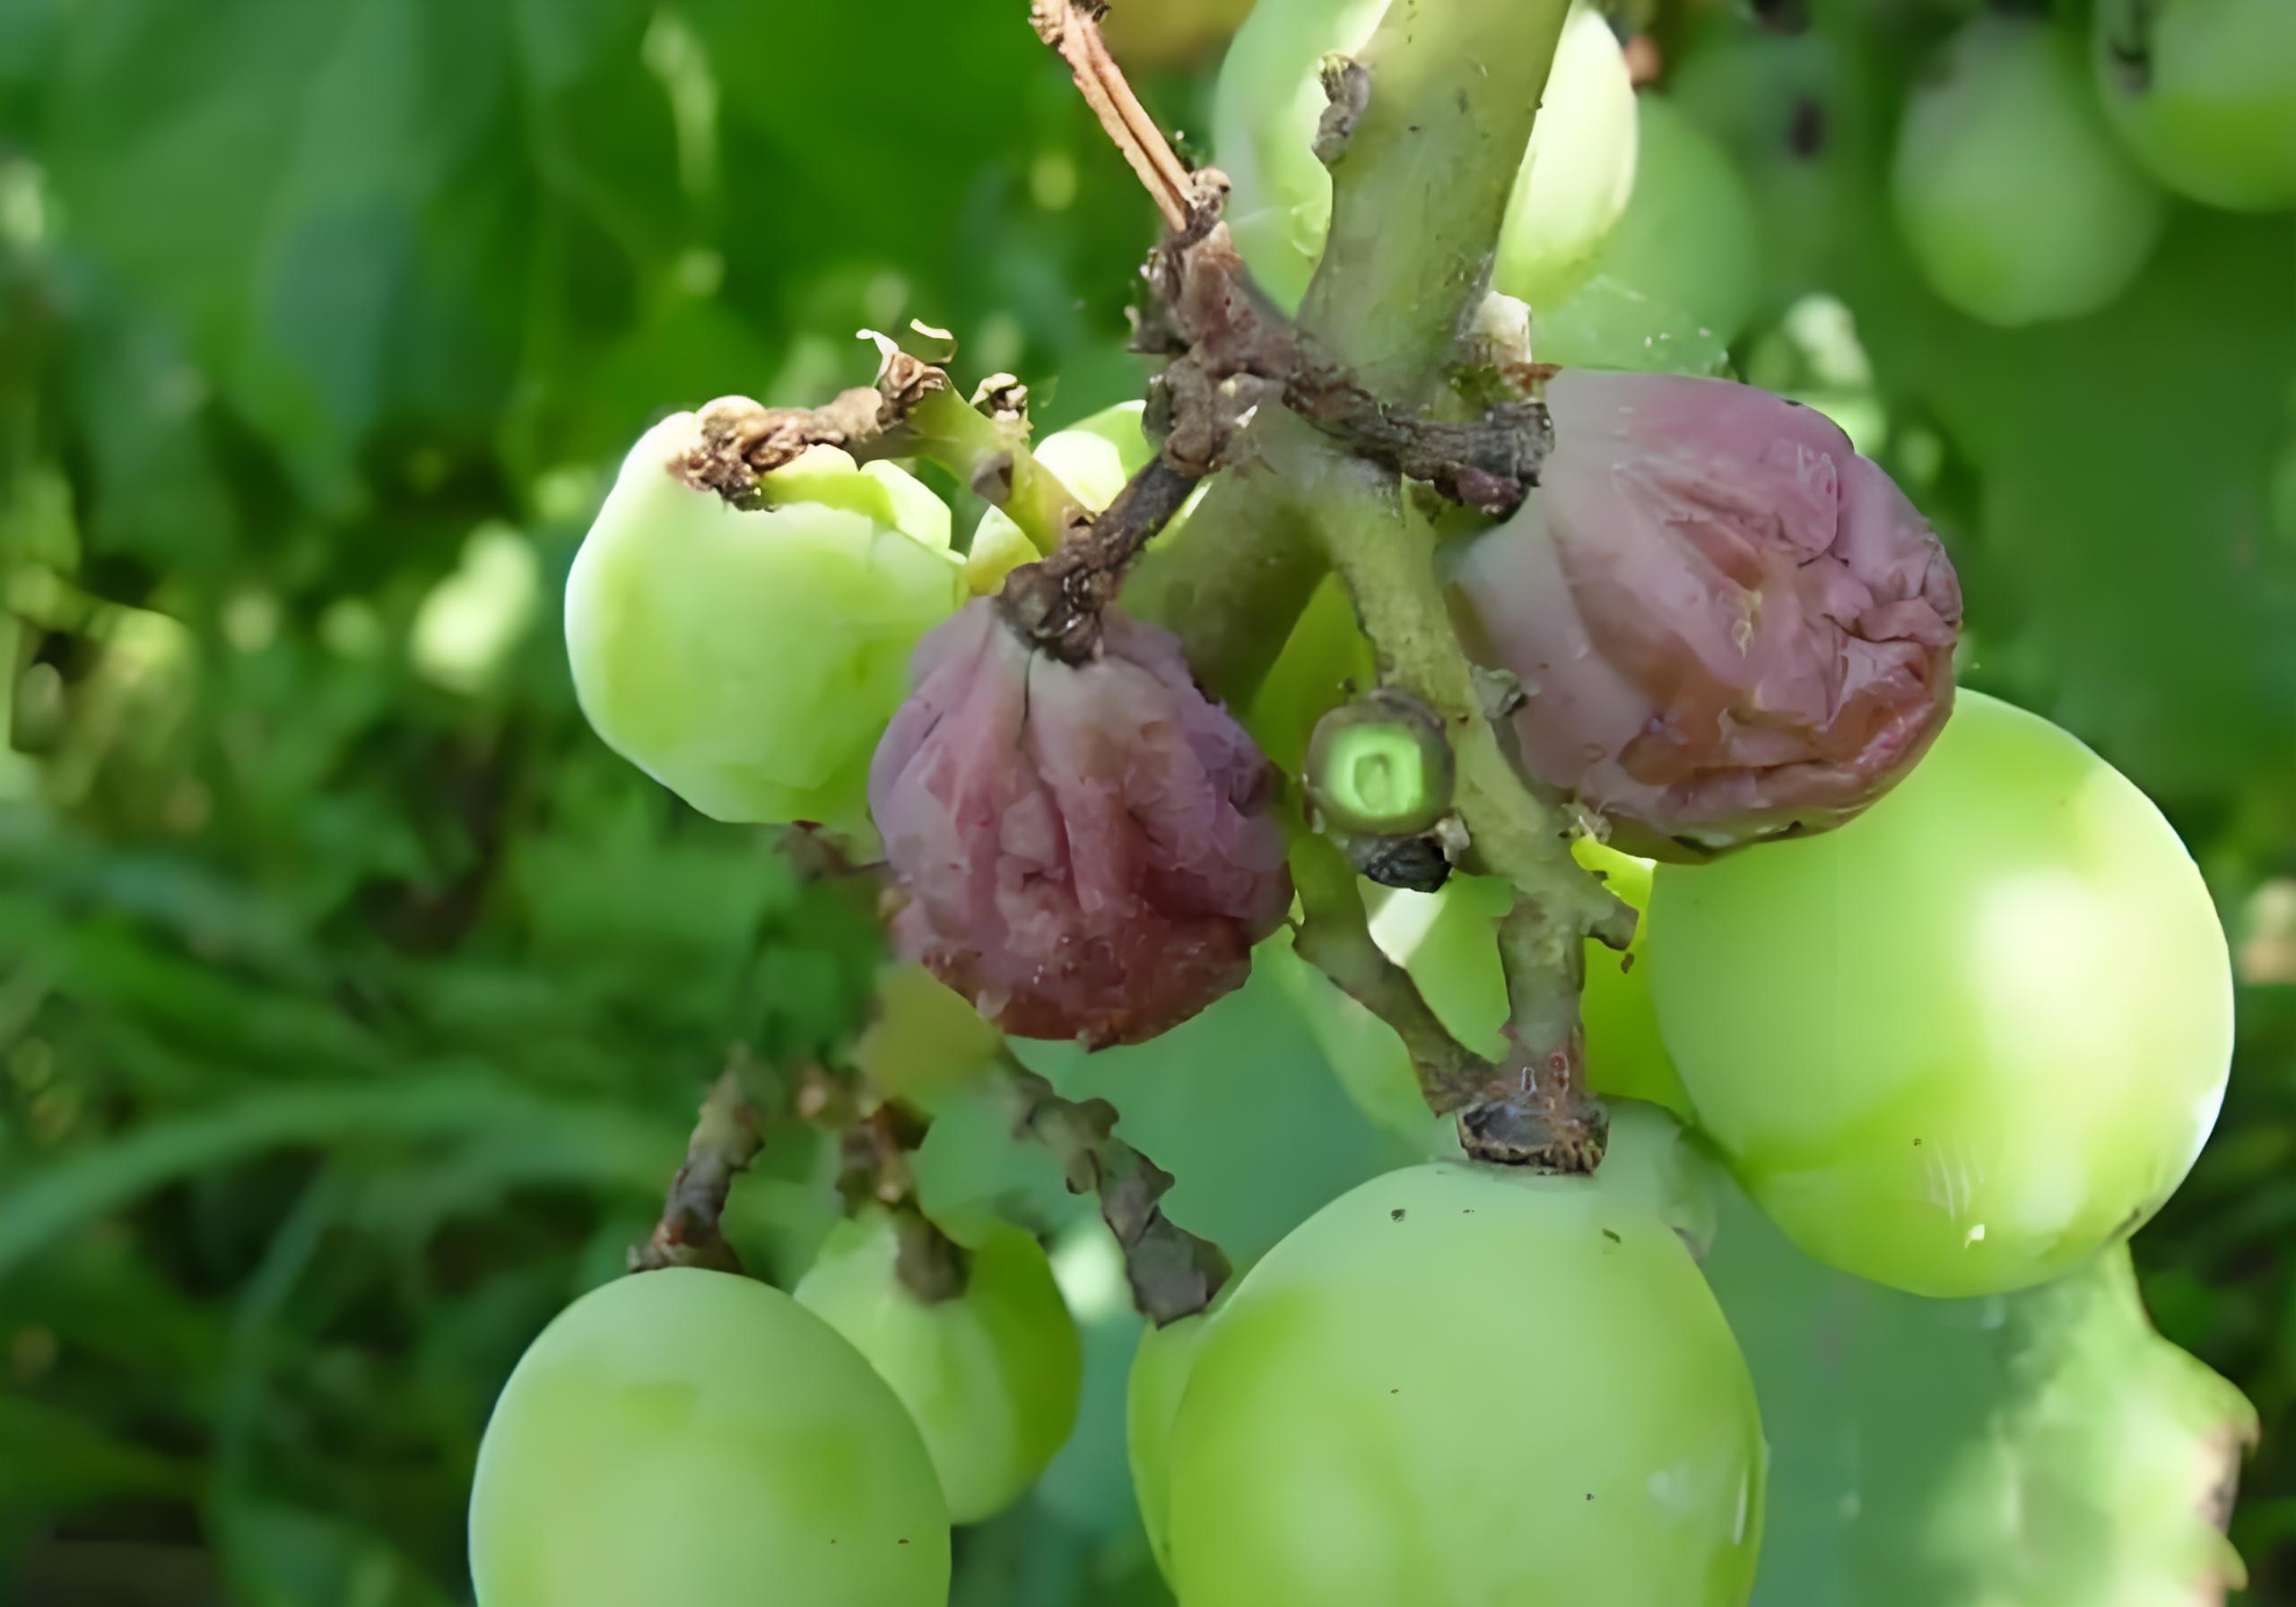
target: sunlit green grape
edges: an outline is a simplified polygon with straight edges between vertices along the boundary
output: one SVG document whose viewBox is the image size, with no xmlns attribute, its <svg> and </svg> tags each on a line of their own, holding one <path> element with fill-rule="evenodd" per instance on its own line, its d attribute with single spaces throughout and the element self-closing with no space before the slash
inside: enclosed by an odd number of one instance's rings
<svg viewBox="0 0 2296 1607">
<path fill-rule="evenodd" d="M 868 763 L 878 736 L 906 693 L 909 658 L 919 638 L 952 613 L 964 595 L 962 564 L 949 550 L 949 512 L 927 489 L 891 464 L 858 465 L 836 448 L 818 447 L 759 481 L 764 506 L 749 511 L 691 484 L 672 467 L 699 443 L 700 414 L 679 413 L 649 430 L 633 449 L 576 559 L 567 584 L 566 630 L 574 683 L 590 724 L 609 744 L 705 813 L 729 821 L 862 823 Z"/>
<path fill-rule="evenodd" d="M 1033 454 L 1091 513 L 1104 510 L 1154 453 L 1141 427 L 1144 404 L 1135 402 L 1115 405 L 1046 438 L 1032 447 Z M 1011 570 L 1040 557 L 1022 530 L 1003 510 L 992 508 L 985 514 L 976 532 L 967 557 L 967 578 L 974 595 L 995 595 Z"/>
<path fill-rule="evenodd" d="M 1665 96 L 1647 91 L 1638 96 L 1638 146 L 1631 196 L 1584 282 L 1534 323 L 1534 355 L 1541 361 L 1649 371 L 1712 374 L 1723 369 L 1728 345 L 1743 332 L 1760 292 L 1760 251 L 1752 200 L 1728 152 Z"/>
<path fill-rule="evenodd" d="M 1081 1389 L 1082 1344 L 1041 1247 L 1033 1237 L 1006 1224 L 952 1225 L 948 1231 L 960 1248 L 966 1278 L 962 1293 L 931 1304 L 911 1293 L 897 1277 L 898 1233 L 893 1218 L 879 1212 L 839 1224 L 796 1290 L 796 1297 L 854 1344 L 886 1380 L 919 1425 L 955 1523 L 972 1523 L 1009 1507 L 1037 1479 L 1074 1428 Z"/>
<path fill-rule="evenodd" d="M 1765 845 L 1707 865 L 1660 867 L 1650 908 L 1650 985 L 1665 1040 L 1708 1134 L 1764 1209 L 1810 1254 L 1848 1272 L 1921 1294 L 1959 1297 L 2013 1290 L 2056 1277 L 2143 1224 L 2184 1178 L 2213 1123 L 2225 1087 L 2233 1025 L 2228 946 L 2200 873 L 2159 811 L 2126 779 L 2062 729 L 1984 695 L 1965 691 L 1931 753 L 1868 814 L 1831 834 Z"/>
<path fill-rule="evenodd" d="M 1901 231 L 1922 275 L 1940 297 L 1976 318 L 2005 326 L 2078 317 L 2109 305 L 2139 274 L 2159 238 L 2166 217 L 2165 197 L 2120 146 L 2100 109 L 2074 36 L 2046 22 L 1996 14 L 1974 20 L 1953 37 L 1939 73 L 1918 84 L 1908 103 L 1893 163 L 1891 190 Z"/>
<path fill-rule="evenodd" d="M 1235 237 L 1256 277 L 1286 308 L 1297 308 L 1320 256 L 1331 218 L 1331 177 L 1312 147 L 1327 101 L 1319 75 L 1326 54 L 1359 52 L 1379 27 L 1389 0 L 1262 0 L 1232 44 L 1222 67 L 1213 109 L 1214 151 L 1234 187 L 1227 213 Z M 1597 9 L 1581 3 L 1567 20 L 1529 147 L 1509 207 L 1493 276 L 1495 288 L 1537 306 L 1558 302 L 1581 277 L 1627 204 L 1635 171 L 1635 94 L 1616 38 Z"/>
<path fill-rule="evenodd" d="M 1176 1594 L 1190 1606 L 1446 1607 L 1740 1607 L 1751 1586 L 1761 1523 L 1765 1451 L 1744 1360 L 1670 1213 L 1665 1179 L 1699 1166 L 1661 1112 L 1628 1105 L 1616 1114 L 1613 1157 L 1595 1177 L 1557 1177 L 1458 1162 L 1422 1166 L 1378 1178 L 1340 1197 L 1281 1243 L 1231 1293 L 1202 1337 L 1170 1430 L 1168 1539 Z"/>
<path fill-rule="evenodd" d="M 1515 902 L 1511 886 L 1492 877 L 1455 876 L 1439 894 L 1393 894 L 1373 922 L 1374 935 L 1391 957 L 1405 964 L 1435 1012 L 1462 1041 L 1493 1057 L 1504 1053 L 1500 1035 L 1509 1010 L 1496 940 L 1496 925 Z M 1623 956 L 1591 941 L 1586 946 L 1587 972 L 1581 1004 L 1589 1082 L 1598 1093 L 1658 1104 L 1687 1118 L 1691 1103 L 1660 1038 L 1644 955 L 1648 923 L 1642 923 Z M 1573 847 L 1581 867 L 1602 875 L 1609 890 L 1639 912 L 1648 906 L 1654 865 L 1582 838 Z"/>
<path fill-rule="evenodd" d="M 948 1511 L 922 1439 L 900 1403 L 849 1343 L 785 1293 L 744 1277 L 676 1268 L 619 1280 L 585 1296 L 559 1316 L 524 1355 L 497 1404 L 480 1450 L 471 1502 L 471 1566 L 479 1607 L 633 1607 L 633 1603 L 787 1602 L 814 1607 L 944 1607 L 951 1572 Z"/>
<path fill-rule="evenodd" d="M 2100 0 L 2093 15 L 2092 56 L 2106 107 L 2127 147 L 2150 172 L 2179 194 L 2226 208 L 2272 211 L 2296 205 L 2296 6 L 2284 0 Z"/>
<path fill-rule="evenodd" d="M 1196 1357 L 1210 1329 L 1211 1313 L 1200 1313 L 1161 1326 L 1151 1325 L 1143 1331 L 1129 1375 L 1126 1403 L 1126 1446 L 1135 1497 L 1150 1547 L 1160 1571 L 1170 1580 L 1172 1577 L 1169 1541 L 1170 1433 Z"/>
<path fill-rule="evenodd" d="M 854 1065 L 881 1094 L 933 1111 L 976 1083 L 995 1057 L 1004 1035 L 979 1016 L 970 1003 L 939 981 L 920 963 L 891 963 L 880 972 L 873 1018 L 854 1047 Z"/>
</svg>

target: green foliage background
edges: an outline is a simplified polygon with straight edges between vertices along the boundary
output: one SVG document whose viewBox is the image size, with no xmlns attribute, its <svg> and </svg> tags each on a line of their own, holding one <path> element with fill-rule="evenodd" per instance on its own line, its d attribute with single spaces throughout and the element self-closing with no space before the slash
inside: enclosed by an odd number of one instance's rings
<svg viewBox="0 0 2296 1607">
<path fill-rule="evenodd" d="M 777 1056 L 829 1050 L 849 1033 L 874 966 L 874 935 L 847 890 L 805 886 L 762 837 L 696 818 L 590 738 L 571 702 L 554 612 L 566 563 L 624 447 L 661 413 L 731 391 L 807 402 L 868 374 L 852 331 L 920 317 L 961 333 L 967 372 L 1020 371 L 1052 424 L 1137 391 L 1122 314 L 1153 220 L 1008 0 L 0 0 L 0 1598 L 38 1604 L 420 1607 L 465 1600 L 460 1522 L 471 1460 L 493 1392 L 532 1333 L 645 1231 L 702 1086 L 735 1041 Z M 1911 486 L 1952 539 L 1971 593 L 1970 677 L 2068 724 L 2159 796 L 2199 853 L 2248 964 L 2239 1076 L 2218 1141 L 2137 1255 L 2157 1320 L 2257 1400 L 2268 1434 L 2236 1527 L 2263 1601 L 2296 1600 L 2296 1456 L 2280 1439 L 2296 1385 L 2296 940 L 2266 919 L 2296 857 L 2296 220 L 2182 213 L 2143 285 L 2099 318 L 2012 336 L 1957 318 L 1913 284 L 1873 185 L 1909 68 L 1952 9 L 1919 0 L 1835 0 L 1799 38 L 1682 6 L 1675 92 L 1742 156 L 1767 211 L 1769 320 L 1735 354 L 1749 375 L 1831 404 Z M 1341 1187 L 1410 1153 L 1407 1121 L 1376 1121 L 1332 1073 L 1332 1000 L 1279 950 L 1243 995 L 1150 1049 L 1043 1067 L 1123 1107 L 1128 1135 L 1181 1177 L 1174 1213 L 1248 1258 Z M 929 1203 L 989 1202 L 1049 1234 L 1086 1323 L 1091 1369 L 1081 1432 L 1028 1504 L 961 1541 L 958 1603 L 1001 1607 L 1161 1601 L 1131 1513 L 1119 1407 L 1133 1333 L 1100 1240 L 1039 1157 L 1011 1152 L 989 1112 L 959 1108 L 921 1162 Z M 763 1271 L 794 1277 L 835 1206 L 817 1146 L 782 1142 L 736 1199 L 736 1232 Z M 1808 326 L 1811 291 L 1847 305 L 1871 360 Z M 1198 126 L 1201 78 L 1149 81 L 1167 124 Z"/>
</svg>

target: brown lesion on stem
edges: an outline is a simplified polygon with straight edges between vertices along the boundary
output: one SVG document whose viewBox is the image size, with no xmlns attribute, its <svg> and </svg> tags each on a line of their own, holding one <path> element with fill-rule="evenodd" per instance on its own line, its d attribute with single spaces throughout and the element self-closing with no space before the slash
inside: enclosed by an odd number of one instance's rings
<svg viewBox="0 0 2296 1607">
<path fill-rule="evenodd" d="M 701 1105 L 685 1158 L 670 1185 L 660 1218 L 648 1241 L 629 1250 L 628 1271 L 639 1273 L 672 1267 L 692 1267 L 739 1273 L 743 1269 L 738 1256 L 721 1234 L 720 1221 L 734 1178 L 749 1166 L 764 1144 L 764 1114 L 749 1094 L 748 1082 L 756 1067 L 745 1050 L 738 1048 Z"/>
<path fill-rule="evenodd" d="M 736 506 L 752 508 L 764 504 L 763 477 L 818 446 L 834 447 L 861 462 L 923 456 L 941 464 L 985 500 L 1008 513 L 1041 552 L 1053 552 L 1070 531 L 1091 522 L 1082 501 L 1029 450 L 1028 389 L 1010 375 L 992 376 L 968 399 L 960 395 L 946 370 L 905 350 L 889 337 L 864 332 L 878 346 L 881 365 L 874 385 L 851 388 L 818 408 L 769 407 L 742 396 L 718 399 L 700 411 L 698 444 L 671 461 L 668 471 L 694 489 L 715 492 Z"/>
<path fill-rule="evenodd" d="M 839 1191 L 851 1209 L 881 1208 L 890 1212 L 896 1232 L 896 1275 L 905 1290 L 923 1302 L 938 1303 L 962 1296 L 968 1281 L 964 1253 L 925 1216 L 919 1202 L 909 1159 L 924 1141 L 930 1124 L 919 1113 L 896 1101 L 878 1101 L 839 1125 Z"/>
<path fill-rule="evenodd" d="M 1000 1062 L 997 1074 L 1018 1134 L 1043 1144 L 1061 1165 L 1071 1193 L 1097 1194 L 1101 1215 L 1120 1247 L 1136 1308 L 1159 1327 L 1205 1310 L 1231 1278 L 1231 1264 L 1217 1246 L 1178 1226 L 1164 1214 L 1161 1202 L 1175 1180 L 1134 1147 L 1114 1134 L 1118 1113 L 1105 1100 L 1072 1101 L 1007 1054 Z"/>
</svg>

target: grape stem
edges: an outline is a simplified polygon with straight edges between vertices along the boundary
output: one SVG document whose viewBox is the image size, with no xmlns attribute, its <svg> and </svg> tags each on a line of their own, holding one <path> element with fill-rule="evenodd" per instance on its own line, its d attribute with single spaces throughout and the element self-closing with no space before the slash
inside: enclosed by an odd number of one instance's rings
<svg viewBox="0 0 2296 1607">
<path fill-rule="evenodd" d="M 1299 825 L 1291 835 L 1290 861 L 1303 914 L 1295 929 L 1294 950 L 1354 999 L 1387 1022 L 1403 1041 L 1427 1104 L 1438 1114 L 1450 1114 L 1473 1104 L 1500 1075 L 1499 1069 L 1459 1043 L 1438 1018 L 1409 972 L 1388 958 L 1373 940 L 1355 872 L 1332 841 Z"/>
<path fill-rule="evenodd" d="M 1061 1165 L 1071 1194 L 1096 1194 L 1103 1219 L 1121 1249 L 1135 1307 L 1159 1327 L 1206 1309 L 1231 1277 L 1231 1263 L 1218 1246 L 1181 1228 L 1165 1216 L 1160 1202 L 1175 1179 L 1114 1133 L 1118 1113 L 1106 1100 L 1071 1101 L 1005 1051 L 995 1072 L 1017 1132 L 1042 1144 Z"/>
<path fill-rule="evenodd" d="M 750 1165 L 763 1146 L 764 1116 L 747 1090 L 757 1067 L 744 1047 L 738 1047 L 701 1105 L 686 1155 L 667 1191 L 663 1212 L 648 1240 L 629 1249 L 627 1270 L 639 1273 L 672 1267 L 696 1267 L 737 1273 L 743 1270 L 737 1255 L 722 1236 L 719 1224 L 734 1177 Z"/>
<path fill-rule="evenodd" d="M 677 467 L 689 485 L 717 492 L 737 506 L 758 506 L 761 477 L 816 446 L 833 446 L 862 462 L 923 455 L 942 465 L 976 494 L 1009 515 L 1041 553 L 1053 553 L 1070 532 L 1090 522 L 1088 511 L 1064 482 L 1030 452 L 1027 389 L 1009 376 L 998 375 L 981 385 L 970 403 L 959 397 L 946 371 L 913 355 L 885 335 L 863 332 L 880 350 L 880 371 L 874 386 L 851 388 L 821 408 L 769 408 L 744 398 L 724 398 L 703 410 L 700 421 L 700 443 Z"/>
</svg>

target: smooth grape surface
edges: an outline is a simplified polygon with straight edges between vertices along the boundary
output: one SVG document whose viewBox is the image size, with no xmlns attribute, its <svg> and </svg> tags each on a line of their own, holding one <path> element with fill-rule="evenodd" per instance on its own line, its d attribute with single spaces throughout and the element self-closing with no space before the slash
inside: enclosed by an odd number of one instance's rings
<svg viewBox="0 0 2296 1607">
<path fill-rule="evenodd" d="M 1170 1445 L 1169 1541 L 1176 1593 L 1190 1607 L 1261 1607 L 1272 1602 L 1345 1607 L 1738 1607 L 1751 1585 L 1761 1527 L 1764 1453 L 1754 1397 L 1744 1361 L 1653 1177 L 1694 1166 L 1663 1113 L 1631 1106 L 1618 1112 L 1612 1158 L 1596 1177 L 1555 1177 L 1452 1163 L 1418 1167 L 1371 1181 L 1328 1205 L 1257 1264 L 1212 1320 L 1183 1392 Z"/>
<path fill-rule="evenodd" d="M 1213 109 L 1213 146 L 1233 186 L 1227 214 L 1236 240 L 1257 278 L 1286 308 L 1296 308 L 1320 258 L 1331 218 L 1331 176 L 1311 147 L 1327 102 L 1318 75 L 1326 54 L 1358 52 L 1372 38 L 1388 8 L 1388 0 L 1262 0 L 1236 38 L 1222 67 Z M 1523 169 L 1509 204 L 1493 274 L 1493 287 L 1537 306 L 1557 303 L 1583 276 L 1627 204 L 1635 172 L 1636 97 L 1616 38 L 1597 10 L 1575 5 L 1566 23 Z"/>
<path fill-rule="evenodd" d="M 480 1451 L 471 1505 L 471 1565 L 480 1607 L 619 1607 L 669 1603 L 783 1603 L 805 1607 L 944 1607 L 952 1568 L 947 1509 L 923 1442 L 900 1402 L 849 1343 L 786 1294 L 744 1277 L 679 1268 L 620 1279 L 577 1300 L 527 1350 L 498 1402 Z"/>
<path fill-rule="evenodd" d="M 639 440 L 577 556 L 568 580 L 565 629 L 580 705 L 602 739 L 706 814 L 732 822 L 862 824 L 868 763 L 878 737 L 906 693 L 909 657 L 923 634 L 953 612 L 964 595 L 963 569 L 950 550 L 949 511 L 925 486 L 889 463 L 857 466 L 842 451 L 819 447 L 760 482 L 768 507 L 747 512 L 673 475 L 665 465 L 698 440 L 697 414 L 678 413 Z"/>
<path fill-rule="evenodd" d="M 2015 1290 L 2057 1276 L 2146 1221 L 2185 1177 L 2213 1125 L 2224 1090 L 2233 1033 L 2228 946 L 2198 870 L 2159 811 L 2133 785 L 2066 732 L 1997 700 L 1965 691 L 1930 755 L 1868 814 L 1830 835 L 1765 845 L 1705 866 L 1660 866 L 1649 916 L 1649 980 L 1663 1036 L 1705 1129 L 1761 1205 L 1810 1254 L 1845 1271 L 1925 1295 L 1967 1296 Z"/>
<path fill-rule="evenodd" d="M 2092 56 L 2105 105 L 2128 149 L 2151 173 L 2179 194 L 2224 208 L 2263 211 L 2296 207 L 2296 6 L 2284 0 L 2099 0 L 2093 18 Z"/>
<path fill-rule="evenodd" d="M 1143 1525 L 1158 1568 L 1169 1582 L 1173 1577 L 1169 1540 L 1170 1434 L 1197 1355 L 1211 1329 L 1211 1314 L 1201 1313 L 1160 1327 L 1151 1324 L 1143 1331 L 1128 1378 L 1126 1406 L 1127 1458 Z"/>
<path fill-rule="evenodd" d="M 1988 15 L 1968 25 L 1952 40 L 1939 73 L 1917 86 L 1907 105 L 1892 169 L 1892 192 L 1901 232 L 1924 278 L 1942 299 L 1985 323 L 2012 326 L 2093 313 L 2115 300 L 2140 272 L 2159 238 L 2166 217 L 2165 197 L 2121 148 L 2098 105 L 2075 37 L 2043 22 Z"/>
<path fill-rule="evenodd" d="M 891 1218 L 881 1213 L 839 1224 L 796 1290 L 796 1299 L 852 1342 L 886 1380 L 916 1420 L 938 1473 L 953 1522 L 972 1523 L 1006 1507 L 1034 1482 L 1074 1427 L 1082 1377 L 1082 1342 L 1035 1238 L 1004 1223 L 951 1232 L 966 1252 L 967 1282 L 961 1296 L 928 1305 L 906 1290 L 896 1277 L 897 1240 Z"/>
<path fill-rule="evenodd" d="M 978 1083 L 1003 1043 L 1003 1034 L 980 1017 L 970 1003 L 939 981 L 920 963 L 889 963 L 879 974 L 872 1019 L 853 1048 L 855 1066 L 880 1093 L 933 1113 Z"/>
<path fill-rule="evenodd" d="M 1535 324 L 1534 355 L 1541 361 L 1638 370 L 1706 374 L 1721 371 L 1730 343 L 1743 332 L 1759 295 L 1760 244 L 1752 200 L 1728 152 L 1665 96 L 1645 91 L 1638 99 L 1638 145 L 1631 195 L 1582 284 Z"/>
</svg>

